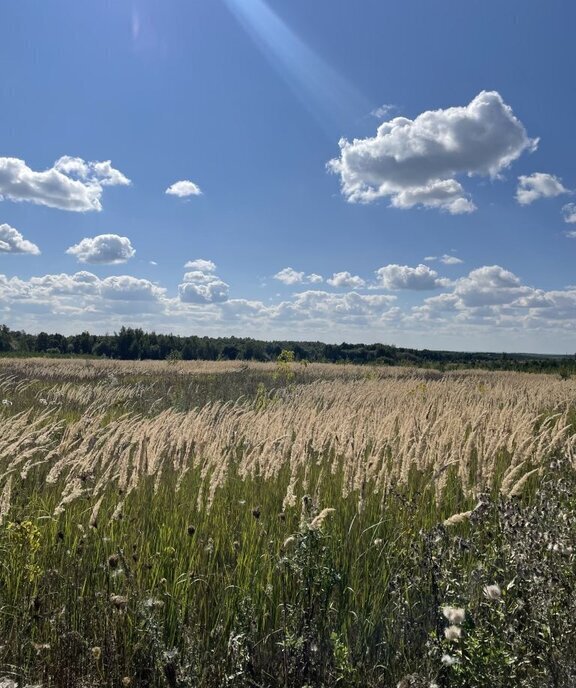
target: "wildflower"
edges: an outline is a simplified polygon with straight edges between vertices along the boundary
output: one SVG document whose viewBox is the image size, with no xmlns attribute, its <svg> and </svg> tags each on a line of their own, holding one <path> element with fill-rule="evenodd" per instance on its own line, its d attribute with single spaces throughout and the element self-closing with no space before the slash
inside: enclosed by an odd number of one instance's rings
<svg viewBox="0 0 576 688">
<path fill-rule="evenodd" d="M 95 646 L 91 648 L 91 653 L 93 658 L 97 661 L 100 659 L 102 653 L 101 648 L 102 647 L 96 646 Z"/>
<path fill-rule="evenodd" d="M 43 651 L 44 651 L 50 650 L 51 647 L 49 643 L 33 643 L 33 646 L 36 651 L 37 655 L 38 655 Z"/>
<path fill-rule="evenodd" d="M 465 611 L 463 608 L 459 608 L 448 606 L 442 607 L 442 612 L 444 616 L 449 622 L 449 623 L 454 625 L 458 625 L 462 624 L 465 618 Z"/>
<path fill-rule="evenodd" d="M 373 541 L 373 545 L 376 547 L 380 547 L 383 543 L 383 539 L 379 538 L 377 538 Z"/>
<path fill-rule="evenodd" d="M 484 586 L 483 591 L 487 599 L 495 601 L 500 600 L 501 596 L 501 591 L 500 587 L 496 584 L 491 584 L 493 585 L 488 585 Z"/>
<path fill-rule="evenodd" d="M 48 403 L 47 399 L 43 398 L 40 398 L 39 401 L 40 404 L 47 407 Z"/>
<path fill-rule="evenodd" d="M 326 518 L 331 513 L 335 512 L 335 508 L 325 508 L 310 522 L 309 527 L 312 530 L 317 530 L 321 529 Z"/>
<path fill-rule="evenodd" d="M 130 686 L 132 682 L 131 678 L 127 676 L 124 676 L 122 680 L 122 685 L 125 686 Z"/>
<path fill-rule="evenodd" d="M 451 625 L 444 630 L 444 634 L 447 640 L 451 641 L 455 641 L 460 639 L 461 635 L 461 628 L 455 625 Z"/>
<path fill-rule="evenodd" d="M 6 407 L 14 405 L 13 404 L 13 402 L 11 400 L 7 399 L 3 399 L 2 401 L 2 405 Z M 1 683 L 0 685 L 1 687 Z"/>
<path fill-rule="evenodd" d="M 452 666 L 455 664 L 459 663 L 460 660 L 456 657 L 448 654 L 444 654 L 441 659 L 442 664 L 446 666 Z"/>
</svg>

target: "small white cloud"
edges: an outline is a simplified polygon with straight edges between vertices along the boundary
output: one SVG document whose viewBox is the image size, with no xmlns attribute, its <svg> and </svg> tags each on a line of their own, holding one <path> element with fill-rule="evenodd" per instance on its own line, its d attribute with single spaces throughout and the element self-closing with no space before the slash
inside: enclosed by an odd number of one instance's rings
<svg viewBox="0 0 576 688">
<path fill-rule="evenodd" d="M 379 286 L 391 290 L 413 290 L 417 291 L 432 290 L 446 285 L 447 281 L 438 277 L 438 273 L 425 265 L 421 264 L 414 268 L 396 264 L 392 264 L 376 269 L 376 274 L 378 278 Z"/>
<path fill-rule="evenodd" d="M 476 208 L 455 176 L 459 175 L 480 175 L 495 178 L 525 151 L 533 151 L 539 141 L 528 138 L 524 127 L 498 93 L 483 91 L 465 106 L 423 112 L 413 120 L 401 116 L 382 123 L 373 138 L 340 140 L 340 157 L 329 161 L 328 169 L 340 176 L 342 193 L 348 201 L 368 203 L 381 198 L 389 198 L 393 206 L 403 208 L 418 206 L 441 209 L 453 214 L 470 213 Z"/>
<path fill-rule="evenodd" d="M 7 253 L 40 255 L 40 250 L 37 245 L 25 239 L 19 231 L 7 224 L 0 224 L 0 253 Z"/>
<path fill-rule="evenodd" d="M 545 173 L 534 173 L 531 175 L 518 177 L 519 182 L 516 193 L 516 198 L 519 204 L 524 205 L 528 205 L 541 198 L 550 198 L 569 193 L 569 190 L 564 187 L 559 178 L 553 175 Z"/>
<path fill-rule="evenodd" d="M 195 259 L 185 263 L 184 267 L 188 269 L 197 270 L 204 272 L 214 272 L 216 269 L 216 265 L 213 261 L 204 259 Z"/>
<path fill-rule="evenodd" d="M 391 104 L 384 104 L 371 111 L 371 115 L 377 119 L 383 119 L 399 109 L 395 105 Z"/>
<path fill-rule="evenodd" d="M 274 275 L 274 279 L 275 279 L 287 285 L 292 285 L 296 284 L 303 283 L 305 278 L 305 273 L 302 271 L 297 271 L 290 267 L 286 267 Z"/>
<path fill-rule="evenodd" d="M 331 286 L 336 287 L 357 288 L 361 288 L 365 287 L 365 280 L 358 276 L 353 275 L 347 271 L 334 273 L 331 278 L 327 279 L 327 283 Z"/>
<path fill-rule="evenodd" d="M 174 183 L 166 189 L 165 194 L 172 195 L 182 198 L 202 195 L 203 192 L 197 184 L 189 180 L 182 180 Z"/>
<path fill-rule="evenodd" d="M 126 262 L 135 255 L 135 251 L 131 244 L 129 238 L 113 234 L 104 234 L 91 238 L 84 238 L 78 244 L 74 245 L 67 249 L 66 253 L 75 256 L 79 262 L 93 264 L 120 264 Z"/>
<path fill-rule="evenodd" d="M 576 223 L 576 203 L 570 203 L 563 206 L 562 211 L 564 222 L 571 224 Z"/>
<path fill-rule="evenodd" d="M 439 258 L 439 261 L 444 264 L 448 265 L 452 265 L 461 264 L 465 261 L 455 256 L 447 254 L 444 254 L 443 256 Z"/>
<path fill-rule="evenodd" d="M 569 238 L 576 239 L 576 230 L 566 231 L 566 236 Z"/>
<path fill-rule="evenodd" d="M 153 266 L 157 266 L 159 264 L 155 261 L 150 259 L 149 264 Z"/>
<path fill-rule="evenodd" d="M 39 172 L 32 170 L 24 161 L 17 158 L 0 157 L 0 201 L 5 198 L 17 202 L 25 201 L 58 209 L 79 212 L 102 210 L 101 199 L 104 186 L 127 185 L 131 183 L 127 177 L 112 167 L 110 161 L 98 162 L 87 162 L 80 158 L 65 156 L 56 161 L 52 168 Z"/>
<path fill-rule="evenodd" d="M 314 273 L 310 273 L 312 274 L 307 275 L 306 279 L 308 283 L 315 284 L 321 283 L 324 281 L 322 276 L 318 274 Z"/>
</svg>

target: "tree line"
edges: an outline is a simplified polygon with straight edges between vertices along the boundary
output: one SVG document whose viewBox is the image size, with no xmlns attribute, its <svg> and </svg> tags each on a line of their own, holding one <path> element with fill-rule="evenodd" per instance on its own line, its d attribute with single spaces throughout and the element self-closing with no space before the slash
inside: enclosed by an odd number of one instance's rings
<svg viewBox="0 0 576 688">
<path fill-rule="evenodd" d="M 12 330 L 5 325 L 0 325 L 0 355 L 25 356 L 35 355 L 50 356 L 88 356 L 127 360 L 221 360 L 276 361 L 283 351 L 292 351 L 296 361 L 390 365 L 411 365 L 444 369 L 468 367 L 477 367 L 502 370 L 521 370 L 533 372 L 558 372 L 564 375 L 576 374 L 576 355 L 545 355 L 510 353 L 437 351 L 426 349 L 409 349 L 381 343 L 371 344 L 355 343 L 328 344 L 318 341 L 264 341 L 251 338 L 183 336 L 147 332 L 139 328 L 123 327 L 113 334 L 97 335 L 85 331 L 75 335 L 41 332 L 34 334 Z"/>
</svg>

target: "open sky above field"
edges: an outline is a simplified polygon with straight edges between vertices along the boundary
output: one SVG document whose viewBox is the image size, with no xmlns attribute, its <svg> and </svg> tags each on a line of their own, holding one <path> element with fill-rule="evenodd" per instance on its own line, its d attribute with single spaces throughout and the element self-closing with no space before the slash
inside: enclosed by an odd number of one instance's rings
<svg viewBox="0 0 576 688">
<path fill-rule="evenodd" d="M 402 2 L 322 0 L 21 0 L 0 3 L 1 126 L 0 169 L 0 322 L 28 331 L 111 332 L 125 325 L 188 334 L 379 342 L 423 348 L 571 353 L 576 350 L 576 211 L 574 57 L 575 3 L 562 0 L 406 0 Z"/>
</svg>

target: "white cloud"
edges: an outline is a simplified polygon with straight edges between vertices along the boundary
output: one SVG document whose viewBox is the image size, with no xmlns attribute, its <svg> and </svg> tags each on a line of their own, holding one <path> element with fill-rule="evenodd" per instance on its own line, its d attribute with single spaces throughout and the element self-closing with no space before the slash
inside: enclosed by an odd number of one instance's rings
<svg viewBox="0 0 576 688">
<path fill-rule="evenodd" d="M 135 255 L 135 251 L 132 246 L 129 238 L 120 236 L 115 234 L 103 234 L 92 238 L 84 238 L 79 243 L 68 248 L 66 253 L 76 257 L 78 261 L 82 263 L 101 264 L 120 264 L 126 262 Z"/>
<path fill-rule="evenodd" d="M 347 271 L 334 273 L 331 278 L 327 279 L 327 283 L 331 286 L 336 287 L 359 288 L 365 287 L 365 280 L 358 276 L 353 275 Z"/>
<path fill-rule="evenodd" d="M 564 222 L 571 224 L 576 223 L 576 203 L 570 203 L 563 206 L 562 210 Z"/>
<path fill-rule="evenodd" d="M 286 267 L 274 275 L 273 278 L 281 282 L 286 285 L 304 284 L 307 283 L 315 284 L 323 282 L 323 276 L 313 273 L 306 275 L 304 271 L 297 271 L 290 267 Z"/>
<path fill-rule="evenodd" d="M 33 243 L 25 239 L 19 231 L 5 223 L 0 225 L 0 253 L 13 253 L 39 255 L 41 250 Z"/>
<path fill-rule="evenodd" d="M 576 230 L 566 231 L 566 236 L 569 238 L 576 239 Z"/>
<path fill-rule="evenodd" d="M 397 117 L 380 125 L 374 138 L 349 140 L 340 139 L 341 156 L 328 162 L 328 170 L 340 175 L 342 193 L 349 202 L 370 202 L 380 198 L 390 198 L 392 206 L 410 208 L 418 205 L 442 209 L 454 214 L 471 212 L 476 208 L 459 182 L 454 178 L 458 175 L 479 175 L 496 177 L 525 151 L 535 149 L 538 141 L 528 137 L 522 124 L 504 102 L 499 93 L 483 91 L 466 106 L 424 112 L 413 120 L 403 117 Z"/>
<path fill-rule="evenodd" d="M 415 268 L 403 265 L 391 264 L 375 270 L 378 280 L 378 285 L 389 290 L 412 290 L 419 291 L 436 289 L 447 284 L 445 279 L 439 278 L 438 273 L 422 263 Z"/>
<path fill-rule="evenodd" d="M 204 259 L 195 259 L 185 263 L 184 267 L 189 269 L 198 270 L 204 272 L 214 272 L 216 269 L 216 265 L 213 261 Z"/>
<path fill-rule="evenodd" d="M 153 301 L 158 299 L 164 295 L 166 290 L 145 279 L 141 279 L 127 275 L 111 276 L 101 281 L 99 286 L 101 295 L 105 298 L 116 300 L 141 301 Z"/>
<path fill-rule="evenodd" d="M 197 184 L 189 180 L 182 180 L 174 183 L 166 189 L 165 194 L 172 195 L 182 198 L 202 195 L 203 192 Z"/>
<path fill-rule="evenodd" d="M 194 303 L 198 304 L 219 303 L 227 301 L 229 292 L 229 285 L 213 273 L 200 270 L 196 270 L 185 273 L 183 281 L 178 288 L 180 301 L 183 303 Z"/>
<path fill-rule="evenodd" d="M 439 257 L 437 256 L 426 256 L 424 259 L 425 262 L 434 262 L 438 261 L 446 265 L 451 265 L 462 264 L 464 261 L 456 256 L 448 254 L 445 254 Z"/>
<path fill-rule="evenodd" d="M 439 258 L 439 261 L 444 264 L 448 265 L 452 265 L 461 264 L 465 261 L 455 256 L 447 254 L 444 254 L 443 256 Z"/>
<path fill-rule="evenodd" d="M 511 303 L 515 300 L 531 292 L 531 288 L 522 286 L 521 281 L 515 274 L 497 265 L 485 266 L 471 271 L 468 276 L 457 281 L 454 292 L 464 306 L 471 306 L 475 307 Z"/>
<path fill-rule="evenodd" d="M 396 105 L 390 104 L 384 104 L 371 111 L 371 115 L 377 119 L 383 119 L 391 114 L 398 109 Z"/>
<path fill-rule="evenodd" d="M 130 180 L 120 172 L 112 167 L 110 161 L 100 162 L 87 162 L 79 158 L 65 156 L 56 161 L 52 168 L 39 172 L 32 170 L 24 161 L 17 158 L 0 157 L 0 200 L 7 199 L 18 202 L 26 201 L 58 209 L 79 212 L 102 210 L 101 199 L 104 186 L 121 185 L 130 185 Z"/>
<path fill-rule="evenodd" d="M 528 205 L 541 198 L 550 198 L 569 193 L 569 190 L 565 188 L 558 177 L 545 173 L 534 173 L 528 176 L 518 176 L 519 182 L 516 193 L 516 198 L 519 204 L 524 205 Z"/>
</svg>

